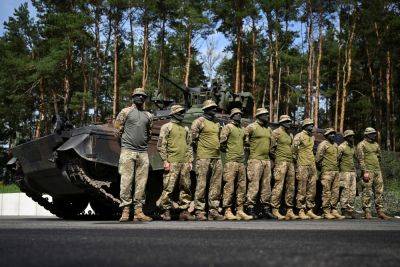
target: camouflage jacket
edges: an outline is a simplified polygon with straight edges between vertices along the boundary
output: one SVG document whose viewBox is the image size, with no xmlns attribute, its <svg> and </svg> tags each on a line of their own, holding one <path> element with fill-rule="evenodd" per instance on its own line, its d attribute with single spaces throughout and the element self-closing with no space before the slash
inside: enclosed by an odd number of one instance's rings
<svg viewBox="0 0 400 267">
<path fill-rule="evenodd" d="M 220 153 L 219 148 L 220 150 L 219 136 L 221 128 L 218 122 L 214 122 L 209 120 L 204 117 L 200 117 L 192 122 L 191 129 L 192 136 L 193 142 L 193 146 L 197 149 L 196 154 L 197 158 L 203 159 L 210 158 L 220 158 Z"/>
<path fill-rule="evenodd" d="M 366 140 L 362 140 L 357 146 L 356 150 L 356 154 L 360 167 L 361 171 L 380 171 L 380 166 L 381 152 L 379 144 L 375 142 L 372 143 Z"/>
<path fill-rule="evenodd" d="M 333 143 L 333 144 L 326 140 L 323 140 L 318 146 L 316 157 L 316 162 L 322 167 L 322 171 L 337 171 L 339 170 L 338 159 L 338 147 L 336 143 Z"/>
<path fill-rule="evenodd" d="M 165 124 L 161 127 L 157 147 L 159 153 L 161 157 L 164 162 L 193 162 L 193 151 L 191 145 L 192 142 L 191 133 L 188 127 L 184 126 L 177 122 L 173 120 L 170 122 Z"/>
<path fill-rule="evenodd" d="M 233 161 L 234 162 L 243 162 L 244 158 L 244 130 L 240 125 L 236 125 L 234 122 L 230 122 L 222 128 L 221 132 L 220 137 L 221 150 L 226 148 L 226 161 L 229 162 Z"/>
<path fill-rule="evenodd" d="M 298 166 L 315 166 L 315 158 L 313 153 L 314 141 L 314 137 L 309 135 L 305 130 L 304 130 L 297 134 L 296 134 L 293 140 L 293 156 Z"/>
</svg>

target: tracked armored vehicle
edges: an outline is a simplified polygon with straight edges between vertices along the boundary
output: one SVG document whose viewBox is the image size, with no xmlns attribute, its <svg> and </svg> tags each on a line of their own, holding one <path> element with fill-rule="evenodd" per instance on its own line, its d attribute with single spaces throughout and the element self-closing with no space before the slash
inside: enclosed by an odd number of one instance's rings
<svg viewBox="0 0 400 267">
<path fill-rule="evenodd" d="M 92 125 L 76 128 L 61 120 L 55 120 L 55 131 L 51 134 L 38 139 L 27 142 L 12 148 L 13 157 L 8 164 L 14 173 L 15 181 L 23 192 L 32 199 L 58 217 L 67 219 L 84 218 L 82 214 L 89 202 L 97 217 L 111 219 L 119 216 L 119 189 L 120 177 L 118 173 L 118 165 L 120 150 L 120 146 L 116 131 L 111 124 Z M 168 121 L 169 110 L 153 110 L 154 120 L 151 139 L 148 150 L 150 163 L 150 169 L 148 183 L 146 190 L 146 202 L 144 209 L 151 214 L 155 209 L 155 202 L 161 193 L 163 165 L 157 150 L 157 142 L 161 126 Z M 242 105 L 241 108 L 251 111 L 253 104 L 251 95 L 247 94 L 232 96 L 228 99 L 225 93 L 210 89 L 206 90 L 199 88 L 182 88 L 169 79 L 165 78 L 184 93 L 186 106 L 188 110 L 184 119 L 185 124 L 190 125 L 193 120 L 203 114 L 200 106 L 203 101 L 212 97 L 219 97 L 220 103 L 232 105 Z M 222 123 L 227 120 L 227 116 L 221 113 L 217 115 Z"/>
</svg>

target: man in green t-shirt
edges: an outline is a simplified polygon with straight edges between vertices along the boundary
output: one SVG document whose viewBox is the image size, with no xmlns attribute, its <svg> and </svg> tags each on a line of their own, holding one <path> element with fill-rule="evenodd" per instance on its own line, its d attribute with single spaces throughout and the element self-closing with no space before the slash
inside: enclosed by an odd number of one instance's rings
<svg viewBox="0 0 400 267">
<path fill-rule="evenodd" d="M 206 188 L 207 184 L 209 185 L 208 192 L 208 203 L 209 207 L 208 220 L 224 220 L 224 216 L 220 214 L 218 210 L 220 205 L 222 181 L 222 163 L 220 155 L 220 145 L 219 141 L 220 125 L 216 120 L 215 117 L 217 110 L 217 104 L 212 100 L 205 100 L 202 108 L 204 112 L 202 116 L 193 121 L 191 128 L 193 142 L 192 143 L 193 148 L 196 152 L 196 172 L 197 180 L 194 203 L 195 205 L 195 214 L 197 220 L 205 220 L 207 219 L 205 215 Z"/>
<path fill-rule="evenodd" d="M 161 216 L 164 220 L 171 220 L 171 215 L 170 211 L 172 207 L 171 195 L 178 184 L 179 192 L 179 208 L 181 211 L 179 217 L 180 220 L 193 220 L 194 218 L 188 210 L 190 203 L 192 199 L 190 189 L 191 184 L 190 173 L 192 166 L 193 156 L 191 144 L 191 133 L 188 127 L 184 126 L 182 123 L 185 111 L 184 107 L 177 105 L 173 105 L 171 108 L 171 121 L 163 125 L 160 130 L 159 140 L 157 145 L 158 151 L 164 163 L 164 168 L 163 191 L 157 202 L 157 206 L 164 212 Z"/>
<path fill-rule="evenodd" d="M 246 177 L 244 161 L 244 131 L 241 125 L 241 110 L 237 108 L 232 108 L 230 115 L 231 122 L 230 122 L 222 128 L 220 137 L 221 151 L 226 153 L 226 161 L 224 167 L 223 179 L 225 183 L 223 190 L 223 207 L 225 210 L 225 219 L 230 220 L 249 220 L 253 218 L 244 212 L 243 207 L 245 201 L 246 187 Z M 236 189 L 236 217 L 232 212 L 232 199 Z"/>
<path fill-rule="evenodd" d="M 299 219 L 294 213 L 293 209 L 295 189 L 295 169 L 293 161 L 292 145 L 293 137 L 289 132 L 292 125 L 292 119 L 287 115 L 281 115 L 279 121 L 280 126 L 273 131 L 273 142 L 271 150 L 275 160 L 274 175 L 274 186 L 272 190 L 271 203 L 273 209 L 272 213 L 279 221 L 284 219 L 289 220 Z M 286 216 L 281 215 L 279 211 L 284 184 L 286 190 L 285 194 Z"/>
<path fill-rule="evenodd" d="M 256 205 L 258 196 L 261 205 L 263 216 L 267 218 L 273 218 L 270 205 L 271 191 L 271 172 L 270 151 L 272 139 L 272 131 L 268 124 L 268 110 L 264 108 L 258 108 L 256 111 L 256 121 L 248 125 L 245 129 L 245 143 L 248 148 L 249 146 L 249 158 L 247 166 L 248 184 L 248 188 L 246 200 L 247 211 L 249 215 L 256 217 L 255 206 Z"/>
<path fill-rule="evenodd" d="M 339 214 L 337 210 L 337 206 L 339 198 L 339 176 L 338 153 L 338 147 L 335 142 L 336 134 L 335 129 L 329 128 L 325 130 L 324 136 L 327 140 L 322 141 L 318 146 L 316 157 L 316 164 L 320 167 L 321 173 L 322 195 L 322 207 L 325 219 L 344 219 L 345 217 Z"/>
<path fill-rule="evenodd" d="M 369 127 L 364 130 L 364 139 L 357 146 L 356 152 L 362 174 L 362 184 L 363 188 L 362 199 L 363 209 L 365 213 L 365 219 L 372 219 L 371 210 L 371 199 L 372 193 L 374 193 L 376 210 L 379 218 L 384 219 L 389 219 L 390 217 L 385 214 L 383 210 L 383 189 L 384 191 L 383 179 L 380 165 L 381 153 L 380 146 L 376 141 L 377 133 L 374 128 Z"/>
<path fill-rule="evenodd" d="M 355 157 L 354 140 L 354 131 L 350 130 L 346 130 L 343 136 L 344 140 L 338 147 L 338 152 L 339 170 L 340 186 L 342 189 L 340 197 L 340 201 L 342 210 L 342 214 L 347 218 L 351 218 L 353 219 L 357 218 L 356 214 L 354 210 L 354 205 L 356 194 L 356 178 L 357 176 L 354 161 Z"/>
<path fill-rule="evenodd" d="M 296 201 L 296 205 L 299 210 L 299 215 L 300 219 L 321 219 L 321 217 L 314 214 L 313 209 L 315 206 L 316 184 L 317 178 L 317 171 L 315 163 L 315 158 L 313 153 L 314 141 L 313 135 L 314 127 L 313 119 L 307 118 L 303 120 L 302 128 L 303 130 L 299 133 L 295 135 L 293 142 L 293 155 L 296 166 L 296 178 L 298 182 Z"/>
</svg>

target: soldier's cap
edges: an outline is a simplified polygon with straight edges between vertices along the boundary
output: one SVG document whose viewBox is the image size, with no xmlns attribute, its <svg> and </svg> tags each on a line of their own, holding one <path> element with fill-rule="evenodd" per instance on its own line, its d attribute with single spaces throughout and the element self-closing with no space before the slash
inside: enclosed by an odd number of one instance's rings
<svg viewBox="0 0 400 267">
<path fill-rule="evenodd" d="M 375 129 L 371 127 L 367 127 L 364 132 L 364 135 L 373 134 L 371 133 L 376 133 L 376 130 Z"/>
<path fill-rule="evenodd" d="M 285 115 L 281 115 L 279 119 L 279 123 L 284 123 L 282 122 L 290 121 L 291 122 L 292 121 L 290 117 L 291 116 Z"/>
<path fill-rule="evenodd" d="M 346 130 L 344 133 L 343 137 L 354 136 L 355 134 L 353 130 Z"/>
<path fill-rule="evenodd" d="M 183 106 L 179 105 L 174 105 L 172 106 L 171 107 L 171 111 L 170 113 L 171 115 L 176 114 L 180 112 L 185 110 L 185 108 Z"/>
<path fill-rule="evenodd" d="M 142 88 L 138 88 L 134 89 L 134 90 L 132 94 L 132 97 L 136 95 L 142 95 L 147 97 L 147 95 L 144 89 Z"/>
<path fill-rule="evenodd" d="M 238 108 L 233 108 L 230 113 L 230 117 L 231 117 L 235 114 L 239 113 L 242 114 L 242 111 Z"/>
<path fill-rule="evenodd" d="M 314 123 L 312 119 L 308 118 L 307 118 L 303 120 L 302 127 L 304 127 L 308 125 L 313 125 Z"/>
<path fill-rule="evenodd" d="M 203 103 L 202 109 L 204 110 L 207 109 L 215 107 L 217 107 L 217 105 L 213 100 L 209 99 L 210 100 L 205 100 Z"/>
<path fill-rule="evenodd" d="M 258 108 L 256 111 L 256 117 L 257 117 L 263 114 L 268 114 L 269 113 L 267 109 L 263 108 Z"/>
<path fill-rule="evenodd" d="M 327 128 L 325 131 L 324 136 L 326 136 L 332 133 L 336 133 L 336 131 L 332 128 Z"/>
</svg>

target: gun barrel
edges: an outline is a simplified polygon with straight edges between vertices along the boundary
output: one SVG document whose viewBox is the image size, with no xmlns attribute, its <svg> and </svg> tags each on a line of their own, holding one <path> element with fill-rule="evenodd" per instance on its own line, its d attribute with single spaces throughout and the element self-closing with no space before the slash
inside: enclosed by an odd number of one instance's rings
<svg viewBox="0 0 400 267">
<path fill-rule="evenodd" d="M 189 89 L 185 87 L 185 88 L 180 86 L 176 83 L 167 77 L 162 74 L 159 75 L 165 80 L 170 83 L 177 88 L 184 94 L 185 106 L 186 108 L 190 108 L 191 104 L 190 103 L 190 96 Z"/>
</svg>

